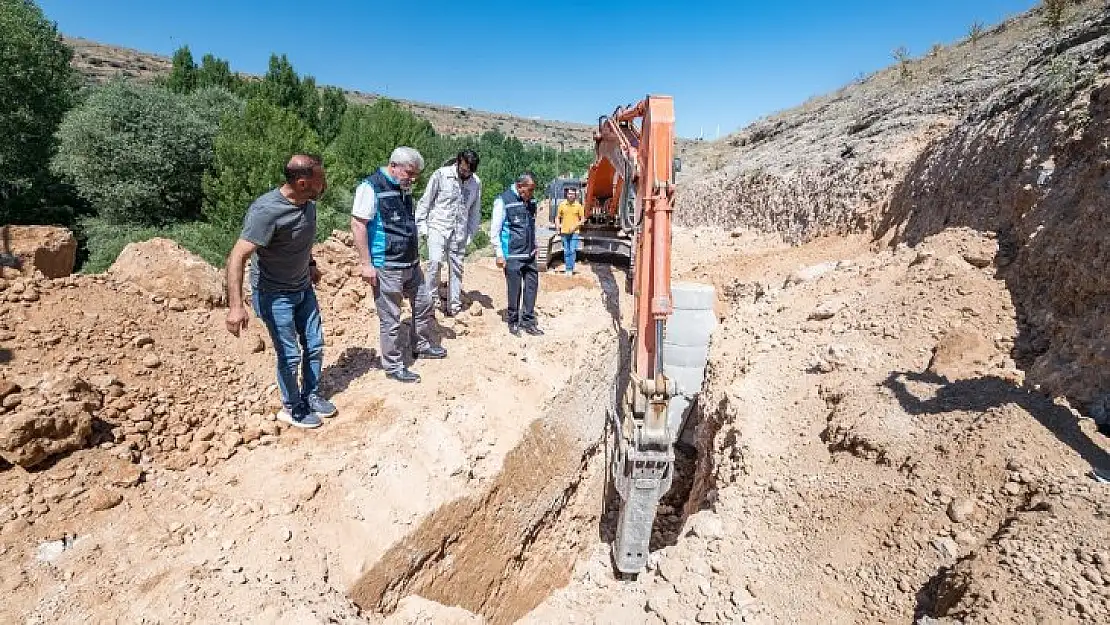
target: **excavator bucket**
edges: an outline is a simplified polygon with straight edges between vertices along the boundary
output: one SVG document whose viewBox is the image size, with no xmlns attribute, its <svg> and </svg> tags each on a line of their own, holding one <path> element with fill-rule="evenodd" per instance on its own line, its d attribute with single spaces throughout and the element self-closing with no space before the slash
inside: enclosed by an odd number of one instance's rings
<svg viewBox="0 0 1110 625">
<path fill-rule="evenodd" d="M 614 441 L 610 467 L 614 487 L 621 500 L 612 555 L 618 573 L 628 576 L 642 572 L 646 566 L 655 516 L 659 502 L 672 486 L 674 467 L 674 447 L 683 437 L 690 411 L 703 383 L 711 335 L 717 324 L 714 308 L 715 292 L 713 286 L 694 283 L 673 283 L 672 288 L 673 311 L 665 327 L 662 346 L 664 376 L 674 385 L 667 399 L 667 444 L 659 445 L 644 436 L 643 406 L 635 406 L 635 400 L 620 402 L 620 414 L 614 427 Z"/>
</svg>

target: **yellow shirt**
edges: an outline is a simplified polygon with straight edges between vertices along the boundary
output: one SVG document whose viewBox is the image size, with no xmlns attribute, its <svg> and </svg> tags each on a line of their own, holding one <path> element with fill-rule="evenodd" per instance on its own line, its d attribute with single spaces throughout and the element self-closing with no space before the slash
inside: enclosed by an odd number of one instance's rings
<svg viewBox="0 0 1110 625">
<path fill-rule="evenodd" d="M 576 232 L 584 219 L 584 207 L 580 202 L 576 201 L 572 202 L 568 201 L 564 201 L 559 205 L 557 214 L 559 222 L 561 225 L 561 233 L 568 234 Z"/>
</svg>

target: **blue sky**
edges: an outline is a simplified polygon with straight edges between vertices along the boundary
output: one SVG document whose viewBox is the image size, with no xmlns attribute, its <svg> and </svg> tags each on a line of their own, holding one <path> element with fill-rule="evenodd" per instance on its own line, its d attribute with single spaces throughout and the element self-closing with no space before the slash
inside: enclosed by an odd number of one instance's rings
<svg viewBox="0 0 1110 625">
<path fill-rule="evenodd" d="M 315 75 L 318 82 L 414 100 L 591 124 L 616 106 L 655 92 L 674 96 L 679 134 L 686 137 L 723 135 L 765 115 L 789 107 L 892 63 L 891 51 L 903 45 L 917 56 L 934 44 L 960 41 L 975 21 L 990 25 L 1037 5 L 1037 0 L 900 0 L 694 1 L 508 2 L 374 2 L 354 0 L 186 0 L 38 0 L 63 33 L 167 55 L 187 43 L 197 59 L 207 51 L 229 60 L 234 70 L 263 74 L 271 52 L 286 53 L 299 73 Z"/>
</svg>

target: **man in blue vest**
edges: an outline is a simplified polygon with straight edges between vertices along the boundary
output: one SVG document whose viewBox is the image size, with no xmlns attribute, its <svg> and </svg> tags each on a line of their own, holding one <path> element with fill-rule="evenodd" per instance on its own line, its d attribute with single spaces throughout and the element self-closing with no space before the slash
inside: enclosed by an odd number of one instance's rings
<svg viewBox="0 0 1110 625">
<path fill-rule="evenodd" d="M 521 330 L 533 336 L 543 335 L 543 331 L 537 326 L 534 309 L 538 288 L 538 276 L 535 221 L 537 206 L 533 196 L 536 184 L 534 175 L 527 172 L 520 175 L 514 184 L 494 200 L 490 236 L 497 259 L 497 265 L 505 271 L 508 292 L 507 319 L 510 333 L 518 337 Z"/>
<path fill-rule="evenodd" d="M 423 158 L 414 148 L 398 147 L 391 154 L 388 165 L 367 176 L 357 187 L 353 204 L 351 226 L 356 248 L 361 260 L 361 277 L 372 287 L 380 323 L 381 365 L 390 379 L 407 383 L 420 382 L 420 376 L 408 369 L 399 344 L 401 304 L 403 299 L 410 299 L 412 311 L 412 331 L 409 335 L 413 358 L 439 359 L 446 357 L 446 349 L 432 344 L 434 316 L 433 301 L 425 286 L 418 248 L 418 234 L 411 191 L 424 166 Z"/>
</svg>

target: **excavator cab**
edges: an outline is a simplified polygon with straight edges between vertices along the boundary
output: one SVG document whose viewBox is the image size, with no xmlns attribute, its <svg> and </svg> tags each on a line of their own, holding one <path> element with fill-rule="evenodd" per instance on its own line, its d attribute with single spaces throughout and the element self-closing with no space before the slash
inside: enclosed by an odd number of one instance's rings
<svg viewBox="0 0 1110 625">
<path fill-rule="evenodd" d="M 632 250 L 631 232 L 623 231 L 610 212 L 601 207 L 586 206 L 586 221 L 582 224 L 578 252 L 580 259 L 604 259 L 626 267 L 631 264 Z M 578 189 L 579 201 L 585 202 L 587 178 L 555 178 L 548 186 L 546 191 L 549 202 L 549 226 L 537 228 L 537 259 L 541 272 L 548 269 L 563 256 L 563 242 L 555 223 L 559 205 L 564 201 L 566 189 Z"/>
<path fill-rule="evenodd" d="M 554 224 L 557 217 L 558 207 L 565 199 L 565 194 L 567 189 L 575 189 L 579 191 L 579 201 L 584 196 L 585 180 L 577 178 L 556 178 L 549 183 L 546 193 L 550 201 L 549 219 L 549 223 Z"/>
</svg>

